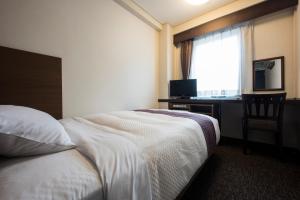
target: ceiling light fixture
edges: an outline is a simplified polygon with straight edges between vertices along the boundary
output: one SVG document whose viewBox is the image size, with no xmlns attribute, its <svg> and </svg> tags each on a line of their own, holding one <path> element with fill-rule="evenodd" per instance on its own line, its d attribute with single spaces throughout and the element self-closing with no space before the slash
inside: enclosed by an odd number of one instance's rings
<svg viewBox="0 0 300 200">
<path fill-rule="evenodd" d="M 189 4 L 196 5 L 198 5 L 203 4 L 208 2 L 210 0 L 186 0 Z"/>
</svg>

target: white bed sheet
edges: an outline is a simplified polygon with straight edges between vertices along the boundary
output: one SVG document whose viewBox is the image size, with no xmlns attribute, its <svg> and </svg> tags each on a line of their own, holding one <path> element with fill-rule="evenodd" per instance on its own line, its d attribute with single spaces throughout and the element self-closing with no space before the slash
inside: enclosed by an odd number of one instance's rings
<svg viewBox="0 0 300 200">
<path fill-rule="evenodd" d="M 89 199 L 144 199 L 165 200 L 174 199 L 188 182 L 192 176 L 207 158 L 207 152 L 205 140 L 200 126 L 194 121 L 190 119 L 141 112 L 125 111 L 96 115 L 83 118 L 66 119 L 61 121 L 74 143 L 78 145 L 77 150 L 71 150 L 43 156 L 5 160 L 0 161 L 0 199 L 81 199 L 85 197 Z M 215 128 L 218 143 L 220 134 L 217 120 L 211 118 Z"/>
<path fill-rule="evenodd" d="M 10 159 L 1 159 L 0 164 L 0 199 L 3 200 L 55 200 L 65 199 L 72 200 L 83 199 L 99 199 L 102 190 L 97 170 L 94 165 L 76 150 L 69 150 L 61 152 L 47 155 Z"/>
<path fill-rule="evenodd" d="M 107 114 L 100 114 L 85 118 L 99 125 L 98 127 L 106 126 L 118 130 L 114 133 L 127 138 L 135 144 L 140 150 L 147 163 L 151 179 L 152 197 L 155 200 L 168 200 L 175 199 L 197 170 L 204 162 L 208 158 L 206 143 L 202 130 L 198 123 L 190 119 L 178 117 L 173 117 L 161 114 L 155 114 L 144 112 L 123 111 L 121 112 L 114 112 Z M 220 132 L 217 119 L 209 117 L 214 126 L 216 134 L 216 143 L 218 143 L 220 136 Z"/>
</svg>

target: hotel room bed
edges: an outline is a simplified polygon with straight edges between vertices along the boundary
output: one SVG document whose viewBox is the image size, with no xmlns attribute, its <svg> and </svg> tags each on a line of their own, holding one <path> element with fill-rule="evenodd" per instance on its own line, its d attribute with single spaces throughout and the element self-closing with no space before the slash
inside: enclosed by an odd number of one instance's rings
<svg viewBox="0 0 300 200">
<path fill-rule="evenodd" d="M 190 114 L 183 112 L 164 111 L 163 113 L 151 113 L 160 110 L 151 110 L 150 112 L 144 111 L 123 111 L 96 115 L 83 118 L 72 118 L 60 120 L 73 142 L 77 145 L 76 149 L 40 156 L 6 159 L 1 160 L 0 167 L 0 199 L 146 199 L 175 199 L 191 178 L 208 157 L 207 141 L 200 125 L 193 119 L 167 115 L 169 113 Z M 215 144 L 219 139 L 218 121 L 210 117 L 197 114 L 192 114 L 213 124 L 215 134 Z"/>
<path fill-rule="evenodd" d="M 163 200 L 174 199 L 185 189 L 190 180 L 201 167 L 213 151 L 214 147 L 219 140 L 220 134 L 217 120 L 208 116 L 181 111 L 155 110 L 120 111 L 83 117 L 78 117 L 62 119 L 62 92 L 61 59 L 53 57 L 4 47 L 0 47 L 0 105 L 16 105 L 28 107 L 43 111 L 57 119 L 61 119 L 58 124 L 62 126 L 71 141 L 75 144 L 77 148 L 49 154 L 23 157 L 6 158 L 0 157 L 0 199 L 8 200 L 13 199 L 97 199 L 109 200 L 126 199 L 138 200 L 159 199 Z M 4 147 L 0 145 L 1 153 Z"/>
</svg>

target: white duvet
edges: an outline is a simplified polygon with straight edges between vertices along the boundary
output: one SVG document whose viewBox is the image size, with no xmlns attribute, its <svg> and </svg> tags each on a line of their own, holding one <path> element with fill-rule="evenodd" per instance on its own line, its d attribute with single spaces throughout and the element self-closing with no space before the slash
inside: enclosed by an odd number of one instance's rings
<svg viewBox="0 0 300 200">
<path fill-rule="evenodd" d="M 207 151 L 205 139 L 200 126 L 194 120 L 144 112 L 123 111 L 106 114 L 102 114 L 81 118 L 65 119 L 61 121 L 72 140 L 79 148 L 45 156 L 0 161 L 0 199 L 104 199 L 115 200 L 120 199 L 124 200 L 128 199 L 137 200 L 157 199 L 168 200 L 175 199 L 196 171 L 204 162 L 207 158 Z M 218 142 L 220 133 L 217 120 L 211 118 L 215 128 Z"/>
</svg>

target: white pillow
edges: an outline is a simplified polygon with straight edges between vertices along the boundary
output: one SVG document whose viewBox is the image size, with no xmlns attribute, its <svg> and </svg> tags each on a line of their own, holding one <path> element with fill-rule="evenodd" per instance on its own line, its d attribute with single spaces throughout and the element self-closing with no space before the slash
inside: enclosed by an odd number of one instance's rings
<svg viewBox="0 0 300 200">
<path fill-rule="evenodd" d="M 47 113 L 30 108 L 21 106 L 5 105 L 0 105 L 0 155 L 10 157 L 19 156 L 23 156 L 38 155 L 57 152 L 69 149 L 75 147 L 69 136 L 64 129 L 64 127 L 55 119 Z"/>
</svg>

